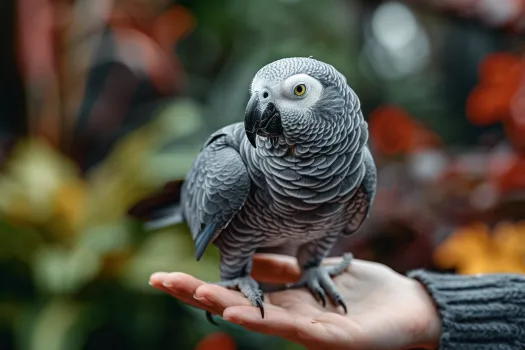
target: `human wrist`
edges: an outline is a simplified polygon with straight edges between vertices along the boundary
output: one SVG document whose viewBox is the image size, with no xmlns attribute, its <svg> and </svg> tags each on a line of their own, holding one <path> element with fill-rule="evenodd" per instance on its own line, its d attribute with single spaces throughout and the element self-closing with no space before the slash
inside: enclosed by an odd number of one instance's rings
<svg viewBox="0 0 525 350">
<path fill-rule="evenodd" d="M 414 297 L 414 307 L 418 314 L 419 318 L 414 330 L 414 339 L 417 346 L 421 348 L 430 349 L 437 349 L 439 345 L 439 341 L 442 331 L 442 324 L 437 306 L 429 294 L 425 286 L 415 279 L 407 278 L 411 290 Z"/>
</svg>

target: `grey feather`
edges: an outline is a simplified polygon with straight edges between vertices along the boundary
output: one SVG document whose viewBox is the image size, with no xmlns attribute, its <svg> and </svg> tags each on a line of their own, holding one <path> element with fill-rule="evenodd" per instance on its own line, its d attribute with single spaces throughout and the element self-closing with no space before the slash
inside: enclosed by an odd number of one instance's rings
<svg viewBox="0 0 525 350">
<path fill-rule="evenodd" d="M 191 168 L 186 177 L 182 189 L 181 201 L 184 215 L 194 241 L 205 246 L 216 238 L 222 230 L 226 228 L 230 222 L 242 207 L 250 191 L 250 179 L 245 165 L 238 152 L 238 143 L 230 127 L 226 127 L 212 135 L 194 161 Z M 210 223 L 214 228 L 213 235 L 208 235 L 205 228 L 211 228 Z M 199 259 L 204 251 L 199 246 L 196 255 Z M 202 242 L 202 235 L 207 236 L 206 240 Z"/>
<path fill-rule="evenodd" d="M 257 248 L 291 245 L 302 247 L 300 262 L 306 266 L 315 266 L 326 256 L 339 235 L 356 232 L 367 217 L 374 198 L 377 178 L 373 159 L 367 146 L 368 128 L 361 112 L 359 100 L 342 75 L 332 66 L 311 58 L 288 58 L 271 63 L 258 71 L 252 84 L 252 94 L 258 94 L 259 87 L 271 88 L 277 86 L 279 90 L 272 91 L 272 102 L 280 110 L 283 133 L 277 140 L 257 136 L 255 149 L 248 140 L 242 123 L 229 125 L 211 135 L 196 158 L 184 181 L 181 198 L 183 214 L 196 243 L 197 257 L 202 251 L 202 246 L 212 242 L 218 247 L 221 253 L 220 275 L 222 280 L 229 280 L 248 275 L 251 268 L 251 258 Z M 281 86 L 285 80 L 298 74 L 304 74 L 319 83 L 318 96 L 316 102 L 295 105 L 294 100 L 283 95 Z"/>
</svg>

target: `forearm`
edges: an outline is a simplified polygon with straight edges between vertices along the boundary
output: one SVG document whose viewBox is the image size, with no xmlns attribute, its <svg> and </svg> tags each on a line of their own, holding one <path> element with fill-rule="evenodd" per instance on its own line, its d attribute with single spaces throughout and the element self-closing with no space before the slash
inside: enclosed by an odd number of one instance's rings
<svg viewBox="0 0 525 350">
<path fill-rule="evenodd" d="M 417 280 L 424 285 L 437 306 L 442 321 L 442 333 L 439 343 L 439 350 L 460 349 L 514 349 L 525 349 L 525 275 L 496 274 L 471 276 L 433 273 L 422 270 L 411 271 L 408 276 Z"/>
</svg>

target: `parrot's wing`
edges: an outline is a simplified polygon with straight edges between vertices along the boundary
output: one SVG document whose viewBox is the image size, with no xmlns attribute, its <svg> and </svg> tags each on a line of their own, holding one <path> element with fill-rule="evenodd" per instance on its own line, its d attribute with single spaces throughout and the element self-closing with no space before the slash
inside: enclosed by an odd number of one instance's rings
<svg viewBox="0 0 525 350">
<path fill-rule="evenodd" d="M 358 230 L 368 216 L 375 196 L 377 185 L 377 170 L 373 159 L 368 147 L 364 147 L 364 157 L 365 175 L 361 184 L 354 196 L 352 201 L 347 209 L 351 212 L 351 218 L 347 226 L 343 232 L 344 235 L 350 235 Z"/>
<path fill-rule="evenodd" d="M 197 260 L 201 258 L 208 244 L 213 241 L 235 216 L 242 207 L 250 192 L 251 182 L 247 169 L 238 151 L 238 145 L 231 134 L 218 132 L 209 139 L 195 160 L 185 180 L 182 193 L 182 201 L 184 215 L 190 229 L 195 245 L 195 252 Z"/>
</svg>

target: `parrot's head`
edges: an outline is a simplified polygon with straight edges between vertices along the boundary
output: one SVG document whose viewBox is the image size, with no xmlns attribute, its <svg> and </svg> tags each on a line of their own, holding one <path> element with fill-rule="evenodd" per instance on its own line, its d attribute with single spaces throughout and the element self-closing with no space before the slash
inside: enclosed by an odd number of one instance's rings
<svg viewBox="0 0 525 350">
<path fill-rule="evenodd" d="M 261 68 L 256 74 L 251 85 L 251 95 L 246 109 L 244 122 L 247 138 L 253 147 L 257 147 L 257 135 L 265 137 L 275 145 L 281 140 L 289 145 L 321 142 L 324 137 L 334 136 L 334 131 L 342 127 L 355 124 L 353 119 L 358 118 L 359 104 L 357 97 L 347 84 L 345 77 L 332 66 L 312 58 L 295 57 L 277 60 Z"/>
</svg>

